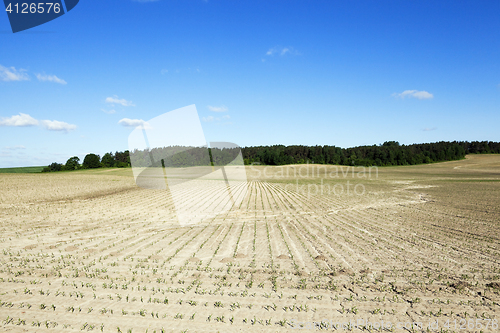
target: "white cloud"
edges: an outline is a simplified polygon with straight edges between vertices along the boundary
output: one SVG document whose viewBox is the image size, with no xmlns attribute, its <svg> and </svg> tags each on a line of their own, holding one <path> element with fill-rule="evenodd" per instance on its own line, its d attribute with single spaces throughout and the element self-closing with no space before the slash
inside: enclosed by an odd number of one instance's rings
<svg viewBox="0 0 500 333">
<path fill-rule="evenodd" d="M 15 145 L 17 146 L 12 146 L 4 147 L 5 150 L 22 150 L 26 149 L 26 147 L 22 145 Z"/>
<path fill-rule="evenodd" d="M 145 129 L 151 128 L 150 127 L 150 125 L 145 121 L 141 119 L 136 119 L 122 118 L 118 123 L 123 126 L 126 127 L 139 127 Z"/>
<path fill-rule="evenodd" d="M 398 97 L 403 99 L 407 97 L 412 98 L 416 98 L 421 100 L 428 99 L 432 99 L 434 96 L 430 93 L 426 91 L 410 90 L 406 90 L 401 93 L 394 93 L 393 96 Z"/>
<path fill-rule="evenodd" d="M 102 112 L 103 110 L 103 112 L 108 114 L 112 114 L 116 113 L 116 110 L 113 109 L 109 110 L 101 109 Z"/>
<path fill-rule="evenodd" d="M 19 115 L 15 115 L 11 117 L 7 118 L 0 118 L 0 126 L 24 127 L 42 125 L 45 129 L 53 131 L 63 131 L 68 132 L 68 131 L 76 129 L 76 125 L 74 125 L 59 121 L 55 120 L 54 121 L 46 120 L 39 121 L 27 114 L 21 113 Z"/>
<path fill-rule="evenodd" d="M 40 81 L 44 81 L 57 83 L 65 85 L 68 83 L 65 80 L 61 79 L 54 75 L 38 74 L 36 74 L 37 79 Z"/>
<path fill-rule="evenodd" d="M 1 118 L 0 121 L 0 126 L 8 126 L 19 127 L 34 126 L 38 125 L 38 121 L 30 116 L 30 115 L 22 113 L 18 114 L 20 115 L 15 115 L 11 117 L 7 118 Z"/>
<path fill-rule="evenodd" d="M 51 131 L 59 131 L 68 132 L 72 130 L 75 130 L 77 126 L 72 124 L 68 124 L 68 123 L 55 120 L 52 121 L 48 120 L 42 120 L 41 123 L 44 128 Z"/>
<path fill-rule="evenodd" d="M 267 56 L 275 56 L 273 55 L 278 54 L 281 56 L 288 54 L 298 55 L 299 53 L 292 47 L 283 47 L 275 46 L 277 47 L 270 48 L 266 53 Z"/>
<path fill-rule="evenodd" d="M 112 97 L 107 97 L 105 101 L 106 103 L 115 104 L 119 104 L 126 107 L 129 106 L 135 106 L 135 105 L 132 101 L 128 101 L 124 99 L 119 99 L 116 95 Z"/>
<path fill-rule="evenodd" d="M 431 127 L 433 128 L 425 128 L 421 130 L 423 131 L 434 131 L 438 129 L 435 127 Z"/>
<path fill-rule="evenodd" d="M 208 106 L 208 108 L 210 111 L 217 112 L 224 112 L 228 111 L 228 108 L 225 106 L 223 105 L 218 107 L 216 106 Z"/>
<path fill-rule="evenodd" d="M 277 52 L 276 48 L 273 48 L 269 49 L 266 53 L 266 55 L 270 56 L 275 54 Z"/>
<path fill-rule="evenodd" d="M 219 122 L 223 120 L 227 120 L 231 118 L 229 115 L 225 115 L 221 117 L 215 117 L 211 116 L 203 117 L 202 120 L 204 122 Z"/>
<path fill-rule="evenodd" d="M 29 80 L 29 76 L 27 75 L 23 69 L 17 70 L 13 67 L 8 68 L 1 65 L 0 66 L 0 80 L 5 81 L 20 81 Z"/>
<path fill-rule="evenodd" d="M 288 48 L 283 48 L 280 53 L 281 55 L 285 55 L 285 54 L 290 52 L 290 49 Z"/>
</svg>

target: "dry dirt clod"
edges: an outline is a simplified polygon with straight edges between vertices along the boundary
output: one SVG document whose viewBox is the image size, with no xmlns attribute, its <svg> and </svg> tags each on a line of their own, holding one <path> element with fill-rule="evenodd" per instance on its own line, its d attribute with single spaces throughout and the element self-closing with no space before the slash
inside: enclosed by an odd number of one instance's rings
<svg viewBox="0 0 500 333">
<path fill-rule="evenodd" d="M 329 259 L 325 256 L 323 255 L 319 255 L 315 257 L 315 260 L 319 260 L 326 261 Z"/>
<path fill-rule="evenodd" d="M 495 289 L 500 289 L 500 283 L 498 282 L 493 282 L 486 284 L 486 288 L 487 287 Z"/>
<path fill-rule="evenodd" d="M 467 288 L 470 288 L 470 284 L 467 282 L 463 281 L 459 281 L 451 284 L 450 286 L 458 290 L 463 290 Z"/>
</svg>

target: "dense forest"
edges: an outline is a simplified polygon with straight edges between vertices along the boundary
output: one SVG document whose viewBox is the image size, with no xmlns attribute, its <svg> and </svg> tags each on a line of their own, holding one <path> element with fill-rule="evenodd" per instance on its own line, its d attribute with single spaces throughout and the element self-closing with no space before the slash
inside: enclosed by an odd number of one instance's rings
<svg viewBox="0 0 500 333">
<path fill-rule="evenodd" d="M 332 146 L 286 146 L 280 145 L 270 146 L 248 147 L 242 148 L 245 164 L 258 163 L 268 165 L 276 165 L 310 163 L 324 164 L 376 166 L 411 165 L 462 159 L 466 154 L 489 153 L 500 153 L 500 142 L 481 142 L 441 142 L 406 145 L 401 145 L 395 141 L 389 141 L 380 145 L 362 146 L 351 148 L 343 148 Z"/>
<path fill-rule="evenodd" d="M 130 155 L 131 162 L 134 167 L 146 167 L 150 166 L 157 167 L 163 166 L 170 167 L 211 166 L 221 166 L 233 164 L 243 165 L 243 158 L 240 156 L 241 148 L 212 148 L 196 147 L 172 146 L 170 147 L 156 148 L 149 150 L 134 150 Z"/>
<path fill-rule="evenodd" d="M 288 146 L 280 145 L 237 148 L 214 148 L 184 147 L 180 146 L 157 148 L 150 150 L 141 150 L 107 153 L 101 159 L 99 155 L 93 154 L 86 155 L 81 165 L 79 157 L 73 156 L 65 164 L 53 163 L 44 169 L 43 172 L 85 169 L 104 167 L 128 167 L 132 165 L 139 167 L 145 167 L 149 166 L 158 167 L 220 166 L 231 164 L 257 164 L 272 165 L 301 164 L 305 163 L 368 166 L 384 166 L 411 165 L 455 160 L 462 159 L 467 154 L 500 153 L 500 142 L 477 141 L 471 142 L 462 141 L 426 143 L 420 144 L 402 145 L 395 141 L 388 141 L 380 145 L 362 146 L 351 148 L 343 148 L 332 146 Z M 241 150 L 243 161 L 239 156 Z"/>
</svg>

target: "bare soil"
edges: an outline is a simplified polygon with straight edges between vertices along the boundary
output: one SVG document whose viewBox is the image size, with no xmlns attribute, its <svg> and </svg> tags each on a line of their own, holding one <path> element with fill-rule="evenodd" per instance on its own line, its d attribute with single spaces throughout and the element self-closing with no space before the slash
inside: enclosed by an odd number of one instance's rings
<svg viewBox="0 0 500 333">
<path fill-rule="evenodd" d="M 181 226 L 177 223 L 175 208 L 166 191 L 142 189 L 136 186 L 130 170 L 117 169 L 47 174 L 0 174 L 0 326 L 4 332 L 66 332 L 75 331 L 118 332 L 181 332 L 288 331 L 295 328 L 332 330 L 331 324 L 351 322 L 353 331 L 375 331 L 366 322 L 384 324 L 384 331 L 497 332 L 500 311 L 500 155 L 473 155 L 464 160 L 429 165 L 364 169 L 316 165 L 276 167 L 247 167 L 247 191 L 241 205 L 195 225 Z M 186 204 L 198 205 L 186 192 Z"/>
</svg>

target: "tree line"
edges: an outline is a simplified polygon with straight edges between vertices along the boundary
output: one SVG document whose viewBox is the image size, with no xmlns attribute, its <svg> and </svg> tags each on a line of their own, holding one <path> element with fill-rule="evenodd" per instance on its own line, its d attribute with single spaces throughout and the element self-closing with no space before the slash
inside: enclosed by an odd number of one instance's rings
<svg viewBox="0 0 500 333">
<path fill-rule="evenodd" d="M 334 146 L 305 146 L 299 145 L 287 146 L 281 145 L 234 148 L 212 148 L 176 146 L 141 150 L 107 153 L 102 158 L 95 154 L 87 154 L 81 165 L 79 158 L 75 156 L 68 159 L 67 164 L 52 163 L 41 172 L 48 172 L 97 168 L 104 167 L 130 167 L 132 162 L 135 167 L 158 167 L 220 166 L 226 165 L 236 162 L 247 165 L 254 164 L 273 165 L 300 164 L 304 163 L 367 166 L 383 166 L 412 165 L 448 161 L 463 159 L 466 154 L 500 153 L 500 142 L 482 141 L 469 142 L 465 141 L 441 142 L 404 145 L 396 141 L 387 141 L 380 145 L 362 146 L 350 148 L 342 148 Z M 241 150 L 243 161 L 239 160 Z"/>
<path fill-rule="evenodd" d="M 395 141 L 387 141 L 380 145 L 362 146 L 351 148 L 343 148 L 332 146 L 286 146 L 282 145 L 249 147 L 242 148 L 245 165 L 252 164 L 277 165 L 311 163 L 324 164 L 370 166 L 381 166 L 412 165 L 463 159 L 466 154 L 500 153 L 500 142 L 477 141 L 471 142 L 464 141 L 442 142 L 405 145 Z"/>
<path fill-rule="evenodd" d="M 86 155 L 81 165 L 80 162 L 80 157 L 74 156 L 68 159 L 65 164 L 55 162 L 44 168 L 41 172 L 48 172 L 67 171 L 85 169 L 91 169 L 103 167 L 120 167 L 118 168 L 130 167 L 131 164 L 130 159 L 130 155 L 128 150 L 122 152 L 118 152 L 118 151 L 113 154 L 112 152 L 104 154 L 102 158 L 98 155 L 91 153 Z"/>
<path fill-rule="evenodd" d="M 239 158 L 240 152 L 240 148 L 217 148 L 197 147 L 171 146 L 170 147 L 154 148 L 150 150 L 135 150 L 131 152 L 131 160 L 134 167 L 159 167 L 163 166 L 170 167 L 212 166 L 222 166 L 237 162 L 241 165 L 243 162 L 242 158 Z"/>
</svg>

